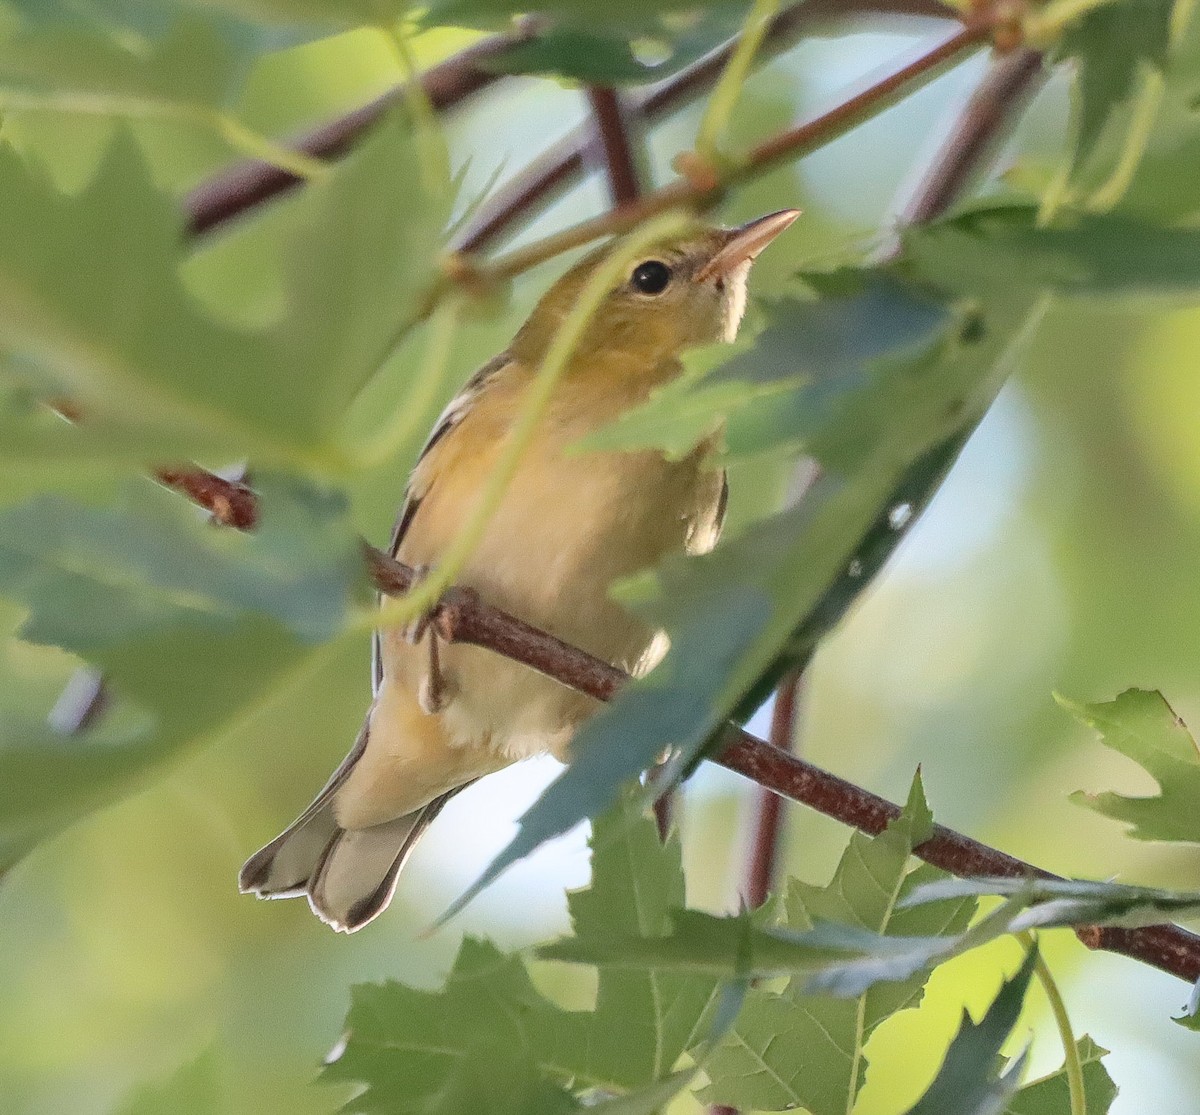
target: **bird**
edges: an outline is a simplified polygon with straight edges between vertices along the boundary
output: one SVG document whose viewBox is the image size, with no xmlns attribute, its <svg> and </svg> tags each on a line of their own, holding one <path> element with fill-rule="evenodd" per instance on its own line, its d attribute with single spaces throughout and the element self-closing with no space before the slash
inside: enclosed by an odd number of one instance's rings
<svg viewBox="0 0 1200 1115">
<path fill-rule="evenodd" d="M 734 339 L 746 305 L 748 272 L 759 252 L 794 222 L 800 211 L 786 208 L 736 227 L 697 226 L 645 251 L 620 274 L 585 327 L 498 507 L 456 582 L 503 610 L 637 676 L 646 672 L 664 652 L 662 636 L 609 597 L 609 585 L 674 553 L 704 554 L 717 544 L 729 491 L 724 471 L 712 466 L 715 433 L 679 460 L 655 450 L 580 452 L 572 448 L 683 372 L 680 355 L 690 347 Z M 239 876 L 239 889 L 266 898 L 306 896 L 314 913 L 335 930 L 354 933 L 379 915 L 392 900 L 400 870 L 446 802 L 473 782 L 524 758 L 547 752 L 565 762 L 574 732 L 600 707 L 596 700 L 483 647 L 439 643 L 433 624 L 378 630 L 373 639 L 373 701 L 350 752 L 314 800 L 287 829 L 248 859 Z M 550 343 L 589 279 L 622 243 L 619 238 L 586 255 L 548 289 L 506 349 L 478 370 L 446 407 L 432 429 L 411 475 L 389 550 L 393 557 L 419 570 L 433 567 L 464 524 L 495 465 Z"/>
</svg>

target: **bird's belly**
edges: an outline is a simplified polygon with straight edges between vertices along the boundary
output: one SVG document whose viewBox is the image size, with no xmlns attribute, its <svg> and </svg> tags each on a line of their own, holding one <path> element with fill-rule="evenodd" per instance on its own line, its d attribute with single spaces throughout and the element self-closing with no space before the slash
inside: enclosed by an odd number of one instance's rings
<svg viewBox="0 0 1200 1115">
<path fill-rule="evenodd" d="M 697 514 L 718 497 L 719 478 L 699 468 L 700 456 L 674 463 L 655 453 L 571 455 L 542 444 L 529 454 L 458 581 L 478 591 L 483 600 L 629 671 L 637 668 L 654 638 L 654 630 L 608 598 L 609 585 L 615 579 L 656 564 L 666 553 L 682 551 Z M 561 757 L 577 725 L 597 709 L 597 701 L 484 648 L 457 645 L 442 648 L 442 666 L 453 695 L 440 717 L 451 746 L 484 746 L 513 760 L 548 750 Z M 384 640 L 384 668 L 414 692 L 428 663 L 424 647 L 412 648 L 390 633 Z M 448 540 L 421 528 L 422 520 L 444 524 L 454 516 L 426 514 L 423 504 L 399 553 L 404 561 L 432 565 Z M 456 499 L 452 506 L 470 506 L 473 501 Z M 427 499 L 438 497 L 436 484 Z"/>
</svg>

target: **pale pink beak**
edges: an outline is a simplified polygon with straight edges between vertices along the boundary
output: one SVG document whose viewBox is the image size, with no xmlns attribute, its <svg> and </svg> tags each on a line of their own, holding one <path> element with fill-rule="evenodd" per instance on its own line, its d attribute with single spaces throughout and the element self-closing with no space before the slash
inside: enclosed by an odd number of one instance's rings
<svg viewBox="0 0 1200 1115">
<path fill-rule="evenodd" d="M 702 281 L 714 277 L 723 278 L 742 264 L 753 260 L 772 241 L 792 224 L 802 212 L 797 209 L 785 209 L 756 219 L 730 231 L 726 242 L 695 276 L 696 281 Z"/>
</svg>

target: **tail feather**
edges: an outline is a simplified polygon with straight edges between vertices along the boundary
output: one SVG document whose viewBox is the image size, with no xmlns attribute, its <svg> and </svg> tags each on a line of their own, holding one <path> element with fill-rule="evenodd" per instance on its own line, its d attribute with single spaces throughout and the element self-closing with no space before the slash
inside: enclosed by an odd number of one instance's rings
<svg viewBox="0 0 1200 1115">
<path fill-rule="evenodd" d="M 309 903 L 315 914 L 337 931 L 352 932 L 366 924 L 386 908 L 394 893 L 399 873 L 428 824 L 425 815 L 428 807 L 386 823 L 361 830 L 340 830 L 329 843 L 307 887 Z"/>
<path fill-rule="evenodd" d="M 239 873 L 239 890 L 243 893 L 254 893 L 263 898 L 297 897 L 306 893 L 309 881 L 330 843 L 341 831 L 334 820 L 331 804 L 314 813 L 307 813 L 290 827 L 248 859 Z"/>
<path fill-rule="evenodd" d="M 361 928 L 383 911 L 391 901 L 399 874 L 423 834 L 450 798 L 465 786 L 445 793 L 414 812 L 365 829 L 349 830 L 337 826 L 330 801 L 321 809 L 307 811 L 295 824 L 245 862 L 239 877 L 239 889 L 267 899 L 307 895 L 313 911 L 335 930 L 349 933 Z"/>
</svg>

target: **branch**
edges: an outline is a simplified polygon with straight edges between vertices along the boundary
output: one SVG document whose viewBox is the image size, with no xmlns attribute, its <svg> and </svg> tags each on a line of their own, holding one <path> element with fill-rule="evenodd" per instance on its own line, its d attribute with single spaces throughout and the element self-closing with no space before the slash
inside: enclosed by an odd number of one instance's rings
<svg viewBox="0 0 1200 1115">
<path fill-rule="evenodd" d="M 598 699 L 610 701 L 630 678 L 622 670 L 483 602 L 473 590 L 455 587 L 444 596 L 432 619 L 442 640 L 486 647 Z M 780 795 L 868 833 L 879 833 L 902 812 L 898 806 L 749 734 L 736 726 L 728 725 L 725 749 L 713 760 Z M 1087 947 L 1120 953 L 1190 981 L 1200 978 L 1200 937 L 1174 925 L 1163 925 L 1130 930 L 1081 926 L 1076 933 Z M 957 876 L 1059 877 L 942 826 L 935 826 L 934 836 L 913 851 L 916 856 Z M 370 546 L 364 550 L 374 584 L 387 595 L 404 594 L 415 581 L 414 571 Z"/>
<path fill-rule="evenodd" d="M 257 495 L 244 482 L 228 480 L 198 467 L 189 467 L 180 469 L 160 468 L 154 474 L 154 478 L 164 485 L 182 493 L 193 502 L 209 511 L 214 521 L 221 525 L 249 531 L 257 523 L 258 513 Z"/>
<path fill-rule="evenodd" d="M 980 169 L 991 161 L 1000 143 L 1009 133 L 1011 124 L 1047 77 L 1043 55 L 1035 50 L 1019 49 L 998 59 L 975 90 L 904 212 L 904 223 L 915 224 L 928 222 L 942 215 L 967 192 Z"/>
<path fill-rule="evenodd" d="M 592 141 L 591 148 L 605 172 L 610 200 L 613 207 L 634 203 L 643 192 L 638 157 L 645 154 L 638 135 L 638 151 L 634 150 L 636 120 L 631 120 L 625 99 L 612 87 L 594 86 L 587 91 L 592 113 Z M 675 795 L 670 788 L 656 796 L 653 807 L 660 840 L 667 841 L 674 817 Z M 648 779 L 660 778 L 666 766 L 661 764 L 649 772 Z"/>
<path fill-rule="evenodd" d="M 716 202 L 725 188 L 759 175 L 785 161 L 794 160 L 832 141 L 894 103 L 900 94 L 935 77 L 969 51 L 983 44 L 990 33 L 990 24 L 980 22 L 965 27 L 830 110 L 755 147 L 737 164 L 725 172 L 705 165 L 688 168 L 689 177 L 680 178 L 635 201 L 510 252 L 493 263 L 473 268 L 477 277 L 500 279 L 514 276 L 564 252 L 609 235 L 625 232 L 654 216 L 680 207 L 703 208 Z M 535 200 L 527 192 L 514 199 L 504 214 L 506 220 Z M 464 240 L 464 251 L 479 244 L 479 231 Z M 494 229 L 495 217 L 484 228 Z"/>
<path fill-rule="evenodd" d="M 280 167 L 255 159 L 237 164 L 192 190 L 184 200 L 188 233 L 194 236 L 213 230 L 266 201 L 289 192 L 304 181 Z M 498 80 L 503 75 L 486 67 L 490 60 L 533 35 L 534 24 L 528 21 L 514 33 L 488 37 L 443 62 L 434 65 L 421 76 L 421 84 L 432 106 L 440 111 L 450 108 Z M 375 100 L 312 131 L 293 143 L 295 150 L 316 158 L 331 159 L 344 156 L 390 109 L 404 100 L 406 87 L 399 85 Z"/>
<path fill-rule="evenodd" d="M 183 201 L 189 234 L 200 235 L 214 230 L 263 203 L 284 194 L 303 183 L 298 178 L 271 164 L 253 160 L 238 164 L 196 187 Z M 512 47 L 536 35 L 537 21 L 526 19 L 514 33 L 488 37 L 425 71 L 420 80 L 433 107 L 445 111 L 505 76 L 489 68 L 489 62 Z M 808 0 L 779 14 L 768 33 L 767 43 L 775 51 L 788 44 L 806 26 L 840 16 L 870 13 L 946 17 L 951 13 L 935 0 Z M 314 157 L 334 160 L 345 155 L 391 107 L 404 101 L 404 85 L 397 86 L 373 101 L 323 125 L 294 142 L 296 150 Z M 717 78 L 727 47 L 654 90 L 638 102 L 638 110 L 655 117 L 700 93 Z M 546 191 L 582 174 L 586 137 L 577 133 L 571 137 L 572 150 L 555 149 L 568 164 L 549 176 Z M 469 250 L 475 250 L 511 222 L 512 215 L 498 221 L 491 205 L 475 228 L 489 228 Z M 519 206 L 513 215 L 529 207 L 545 193 L 535 194 L 528 206 Z M 520 178 L 536 173 L 533 168 Z"/>
<path fill-rule="evenodd" d="M 606 175 L 611 200 L 614 207 L 634 202 L 641 194 L 640 179 L 631 136 L 632 126 L 626 106 L 616 90 L 606 85 L 589 88 L 588 94 L 593 116 L 593 132 Z"/>
<path fill-rule="evenodd" d="M 765 902 L 774 884 L 778 869 L 778 846 L 782 828 L 782 798 L 763 787 L 759 793 L 743 892 L 743 898 L 748 908 L 756 908 Z M 777 688 L 768 739 L 772 747 L 794 754 L 798 730 L 797 723 L 802 694 L 805 687 L 804 674 L 793 672 L 784 677 Z"/>
<path fill-rule="evenodd" d="M 456 586 L 446 592 L 430 619 L 442 640 L 484 647 L 600 700 L 609 702 L 631 678 L 618 668 L 483 602 L 474 590 Z M 898 806 L 730 724 L 726 730 L 724 750 L 712 760 L 775 793 L 865 832 L 876 834 L 901 813 Z M 1089 948 L 1121 954 L 1192 982 L 1200 978 L 1200 937 L 1172 924 L 1136 929 L 1078 926 L 1076 935 Z M 914 850 L 916 856 L 957 876 L 1059 877 L 940 825 L 932 838 Z M 210 510 L 236 505 L 249 527 L 258 521 L 258 499 L 246 486 L 208 474 L 205 484 L 180 484 L 178 490 Z M 375 586 L 386 595 L 404 595 L 419 580 L 414 570 L 364 542 L 364 558 Z"/>
</svg>

